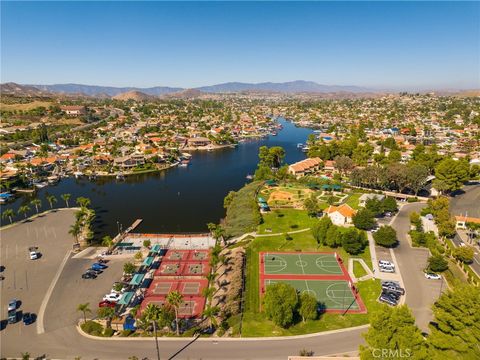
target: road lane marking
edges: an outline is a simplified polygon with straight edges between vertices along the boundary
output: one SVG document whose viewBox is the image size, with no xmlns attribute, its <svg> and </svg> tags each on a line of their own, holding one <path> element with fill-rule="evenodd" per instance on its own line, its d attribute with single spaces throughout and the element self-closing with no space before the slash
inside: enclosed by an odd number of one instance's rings
<svg viewBox="0 0 480 360">
<path fill-rule="evenodd" d="M 51 295 L 67 261 L 68 261 L 71 251 L 69 250 L 66 254 L 55 275 L 55 276 L 50 285 L 41 304 L 38 315 L 37 322 L 37 334 L 41 334 L 45 333 L 45 329 L 43 323 L 45 310 Z"/>
</svg>

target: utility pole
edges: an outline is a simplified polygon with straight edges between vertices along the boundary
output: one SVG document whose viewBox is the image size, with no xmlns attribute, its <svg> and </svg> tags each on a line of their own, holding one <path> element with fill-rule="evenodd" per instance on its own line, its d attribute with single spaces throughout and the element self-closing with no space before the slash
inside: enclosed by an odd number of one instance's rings
<svg viewBox="0 0 480 360">
<path fill-rule="evenodd" d="M 160 360 L 160 354 L 159 350 L 157 334 L 156 321 L 154 320 L 151 322 L 153 323 L 155 339 L 156 347 L 157 356 L 157 360 Z"/>
</svg>

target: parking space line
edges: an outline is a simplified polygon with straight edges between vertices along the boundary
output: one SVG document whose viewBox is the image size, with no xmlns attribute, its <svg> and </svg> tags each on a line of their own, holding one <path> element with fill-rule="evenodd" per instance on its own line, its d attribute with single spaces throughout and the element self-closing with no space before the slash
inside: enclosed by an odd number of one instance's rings
<svg viewBox="0 0 480 360">
<path fill-rule="evenodd" d="M 37 333 L 42 335 L 45 331 L 44 325 L 43 323 L 45 310 L 51 295 L 67 261 L 72 251 L 68 250 L 53 279 L 49 287 L 41 304 L 38 315 L 37 322 Z"/>
</svg>

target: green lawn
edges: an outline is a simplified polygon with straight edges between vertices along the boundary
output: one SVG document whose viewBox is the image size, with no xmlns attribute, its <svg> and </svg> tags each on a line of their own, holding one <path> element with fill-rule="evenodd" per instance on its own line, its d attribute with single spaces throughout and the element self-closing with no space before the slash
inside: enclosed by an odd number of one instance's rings
<svg viewBox="0 0 480 360">
<path fill-rule="evenodd" d="M 316 320 L 309 320 L 304 323 L 300 321 L 287 329 L 284 329 L 275 325 L 265 317 L 264 313 L 249 311 L 245 311 L 242 326 L 242 336 L 246 337 L 267 336 L 280 336 L 297 335 L 325 331 L 368 324 L 370 315 L 382 305 L 377 300 L 381 290 L 380 281 L 371 279 L 357 284 L 361 297 L 368 309 L 368 314 L 348 314 L 344 316 L 340 314 L 326 313 L 322 315 Z"/>
<path fill-rule="evenodd" d="M 354 209 L 359 209 L 359 199 L 363 193 L 353 193 L 347 198 L 345 203 L 347 204 Z"/>
<path fill-rule="evenodd" d="M 367 273 L 361 264 L 357 261 L 353 261 L 353 272 L 355 276 L 357 279 L 362 277 L 363 276 L 367 275 Z"/>
<path fill-rule="evenodd" d="M 309 216 L 305 210 L 285 209 L 278 209 L 262 215 L 263 219 L 263 223 L 258 226 L 257 233 L 261 234 L 276 233 L 281 233 L 309 228 L 315 224 L 317 220 L 316 218 Z M 272 230 L 267 232 L 267 229 Z"/>
<path fill-rule="evenodd" d="M 333 249 L 328 247 L 318 246 L 310 231 L 291 235 L 292 240 L 286 240 L 284 236 L 258 237 L 249 244 L 246 254 L 247 258 L 245 300 L 244 315 L 242 329 L 242 336 L 270 336 L 293 335 L 330 330 L 360 325 L 368 323 L 369 314 L 349 314 L 345 316 L 329 313 L 323 314 L 320 319 L 303 323 L 299 322 L 288 329 L 283 329 L 276 326 L 270 321 L 266 319 L 264 315 L 260 310 L 259 281 L 259 251 L 294 251 L 298 249 L 305 251 L 336 251 L 347 265 L 350 255 L 341 248 Z M 381 290 L 380 282 L 376 280 L 368 280 L 357 284 L 361 297 L 370 313 L 379 305 L 377 298 Z M 370 254 L 367 247 L 363 253 L 355 256 L 364 259 L 371 268 Z"/>
</svg>

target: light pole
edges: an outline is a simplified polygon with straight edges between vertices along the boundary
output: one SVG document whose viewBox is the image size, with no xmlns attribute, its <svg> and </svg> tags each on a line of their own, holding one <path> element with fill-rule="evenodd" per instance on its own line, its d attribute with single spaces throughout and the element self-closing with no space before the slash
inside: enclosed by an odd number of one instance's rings
<svg viewBox="0 0 480 360">
<path fill-rule="evenodd" d="M 119 235 L 120 231 L 120 225 L 118 220 L 117 222 L 117 232 Z"/>
<path fill-rule="evenodd" d="M 157 360 L 160 360 L 160 354 L 159 350 L 157 334 L 156 322 L 154 319 L 152 322 L 153 324 L 154 332 L 156 347 L 157 356 Z"/>
</svg>

